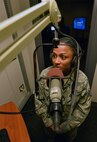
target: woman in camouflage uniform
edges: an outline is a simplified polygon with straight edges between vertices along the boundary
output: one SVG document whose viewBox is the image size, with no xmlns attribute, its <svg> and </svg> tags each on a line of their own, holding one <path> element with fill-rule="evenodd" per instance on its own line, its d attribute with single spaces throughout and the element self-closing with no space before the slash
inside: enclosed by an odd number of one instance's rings
<svg viewBox="0 0 97 142">
<path fill-rule="evenodd" d="M 35 102 L 36 108 L 36 112 L 42 119 L 48 131 L 49 128 L 49 132 L 47 133 L 50 133 L 50 129 L 53 133 L 54 132 L 54 140 L 52 140 L 56 142 L 60 140 L 62 142 L 62 140 L 64 141 L 73 142 L 75 137 L 77 133 L 77 129 L 84 121 L 89 113 L 91 104 L 91 101 L 90 88 L 87 76 L 80 70 L 78 70 L 78 75 L 76 89 L 76 94 L 72 94 L 72 88 L 75 81 L 75 74 L 77 67 L 79 55 L 77 52 L 76 46 L 74 42 L 71 38 L 65 37 L 61 39 L 60 38 L 58 45 L 55 45 L 58 47 L 54 47 L 52 51 L 51 56 L 52 63 L 53 65 L 43 70 L 40 75 L 39 84 L 39 95 L 36 97 Z M 60 68 L 65 78 L 63 80 L 64 83 L 62 87 L 62 104 L 63 108 L 62 115 L 62 119 L 59 127 L 60 131 L 60 134 L 56 134 L 54 131 L 54 130 L 54 126 L 52 118 L 48 112 L 49 102 L 49 88 L 47 84 L 47 75 L 50 70 L 55 67 Z"/>
</svg>

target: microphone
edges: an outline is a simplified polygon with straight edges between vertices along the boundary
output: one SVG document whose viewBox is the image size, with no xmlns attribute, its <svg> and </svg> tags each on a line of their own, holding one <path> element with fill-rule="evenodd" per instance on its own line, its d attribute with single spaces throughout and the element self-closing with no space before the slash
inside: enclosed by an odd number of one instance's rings
<svg viewBox="0 0 97 142">
<path fill-rule="evenodd" d="M 52 117 L 54 125 L 54 131 L 58 133 L 60 132 L 59 127 L 61 119 L 62 113 L 62 79 L 64 76 L 60 68 L 53 68 L 48 72 L 47 76 L 49 80 L 49 89 L 50 87 L 49 91 L 50 103 L 49 108 L 49 112 Z"/>
</svg>

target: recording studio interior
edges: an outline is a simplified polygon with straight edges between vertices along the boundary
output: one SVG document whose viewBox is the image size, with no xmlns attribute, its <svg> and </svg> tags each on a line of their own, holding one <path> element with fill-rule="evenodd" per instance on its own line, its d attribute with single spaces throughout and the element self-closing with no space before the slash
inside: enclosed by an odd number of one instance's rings
<svg viewBox="0 0 97 142">
<path fill-rule="evenodd" d="M 79 128 L 77 136 L 74 142 L 97 142 L 97 93 L 97 89 L 96 85 L 97 81 L 97 28 L 96 29 L 97 21 L 97 0 L 24 0 L 0 0 L 0 142 L 37 142 L 42 141 L 41 136 L 43 134 L 40 128 L 40 135 L 37 130 L 40 124 L 36 123 L 37 118 L 35 112 L 35 97 L 38 93 L 38 87 L 37 80 L 41 71 L 51 65 L 50 53 L 52 49 L 53 41 L 54 38 L 61 38 L 64 36 L 69 36 L 74 38 L 79 44 L 81 48 L 81 55 L 79 69 L 83 71 L 87 76 L 89 80 L 90 86 L 90 94 L 92 95 L 92 99 L 91 108 L 88 116 Z M 52 142 L 51 140 L 47 142 Z"/>
</svg>

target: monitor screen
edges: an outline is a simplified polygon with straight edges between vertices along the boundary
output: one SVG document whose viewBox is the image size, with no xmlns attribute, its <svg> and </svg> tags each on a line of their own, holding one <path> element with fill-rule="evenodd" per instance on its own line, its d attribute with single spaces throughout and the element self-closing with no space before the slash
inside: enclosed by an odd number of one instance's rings
<svg viewBox="0 0 97 142">
<path fill-rule="evenodd" d="M 73 28 L 76 29 L 81 30 L 85 30 L 86 28 L 86 18 L 85 18 L 79 17 L 81 18 L 74 18 L 73 24 Z"/>
<path fill-rule="evenodd" d="M 51 31 L 55 31 L 55 27 L 51 26 Z"/>
</svg>

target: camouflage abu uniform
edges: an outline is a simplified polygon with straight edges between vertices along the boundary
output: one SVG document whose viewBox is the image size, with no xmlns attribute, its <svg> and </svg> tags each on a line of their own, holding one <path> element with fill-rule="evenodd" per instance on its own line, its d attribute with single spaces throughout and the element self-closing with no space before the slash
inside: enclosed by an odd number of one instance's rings
<svg viewBox="0 0 97 142">
<path fill-rule="evenodd" d="M 68 77 L 70 79 L 64 79 L 64 85 L 62 93 L 63 91 L 63 108 L 64 108 L 63 112 L 62 125 L 61 125 L 64 132 L 65 133 L 81 125 L 87 116 L 90 110 L 91 102 L 90 88 L 88 80 L 86 76 L 83 72 L 79 70 L 78 83 L 77 90 L 77 94 L 75 99 L 75 103 L 72 114 L 71 115 L 71 119 L 68 119 L 69 114 L 72 100 L 72 96 L 71 91 L 72 85 L 74 78 L 74 73 L 69 74 Z M 39 86 L 39 93 L 38 97 L 36 97 L 35 101 L 36 109 L 36 113 L 41 116 L 44 122 L 46 127 L 52 126 L 53 122 L 50 116 L 47 112 L 47 110 L 49 103 L 49 89 L 46 82 L 46 79 L 40 78 L 43 77 L 47 77 L 47 72 L 53 67 L 48 67 L 42 71 L 40 75 Z"/>
</svg>

